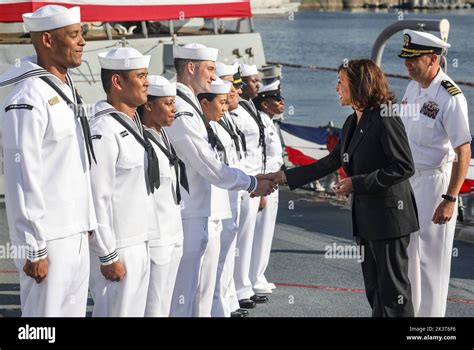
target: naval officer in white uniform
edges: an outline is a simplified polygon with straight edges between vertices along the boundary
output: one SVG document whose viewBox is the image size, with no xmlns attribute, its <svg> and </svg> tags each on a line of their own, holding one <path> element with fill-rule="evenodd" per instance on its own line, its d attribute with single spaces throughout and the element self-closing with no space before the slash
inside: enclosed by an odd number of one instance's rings
<svg viewBox="0 0 474 350">
<path fill-rule="evenodd" d="M 160 226 L 158 237 L 151 237 L 149 242 L 151 263 L 150 268 L 150 279 L 145 316 L 150 317 L 169 317 L 172 297 L 175 284 L 177 273 L 183 250 L 183 234 L 180 205 L 181 197 L 181 191 L 188 189 L 186 172 L 184 163 L 178 158 L 166 132 L 166 128 L 172 125 L 176 110 L 175 105 L 176 83 L 172 83 L 162 76 L 148 76 L 149 85 L 147 102 L 138 108 L 139 113 L 149 139 L 158 157 L 160 168 L 160 187 L 153 193 Z"/>
<path fill-rule="evenodd" d="M 245 136 L 246 142 L 247 156 L 244 163 L 244 171 L 250 174 L 257 174 L 265 172 L 266 157 L 265 134 L 265 129 L 260 116 L 252 101 L 258 94 L 258 90 L 260 86 L 257 67 L 253 65 L 240 64 L 241 75 L 245 85 L 242 90 L 241 99 L 239 103 L 239 107 L 230 113 L 235 123 Z M 260 198 L 252 198 L 249 194 L 243 193 L 242 198 L 239 222 L 239 230 L 236 247 L 237 251 L 235 263 L 234 276 L 234 280 L 240 307 L 245 308 L 254 308 L 256 303 L 264 303 L 269 299 L 265 296 L 254 293 L 250 276 L 250 271 L 252 248 L 254 238 L 256 222 Z"/>
<path fill-rule="evenodd" d="M 0 76 L 0 86 L 15 84 L 1 106 L 6 189 L 6 208 L 12 244 L 18 246 L 26 246 L 26 256 L 19 256 L 15 263 L 20 273 L 20 289 L 22 316 L 31 317 L 51 316 L 60 317 L 68 316 L 85 317 L 89 276 L 89 253 L 87 231 L 95 230 L 97 226 L 92 199 L 89 174 L 89 168 L 93 159 L 88 122 L 82 102 L 67 71 L 80 65 L 85 42 L 82 36 L 79 7 L 67 8 L 49 4 L 23 16 L 25 26 L 29 32 L 37 55 L 26 58 Z"/>
<path fill-rule="evenodd" d="M 174 46 L 173 51 L 177 76 L 176 120 L 169 129 L 168 133 L 178 155 L 186 165 L 189 182 L 189 193 L 183 192 L 182 205 L 183 231 L 184 235 L 183 254 L 178 272 L 171 310 L 171 316 L 210 316 L 211 312 L 213 292 L 202 294 L 202 291 L 214 290 L 215 283 L 211 286 L 204 284 L 210 281 L 209 274 L 216 272 L 208 258 L 207 245 L 209 241 L 208 220 L 211 213 L 211 184 L 222 188 L 236 190 L 246 190 L 251 193 L 267 195 L 273 191 L 273 182 L 257 180 L 255 176 L 249 176 L 237 169 L 228 167 L 217 158 L 214 147 L 216 141 L 214 132 L 203 115 L 199 102 L 196 97 L 200 93 L 209 91 L 211 82 L 215 79 L 215 63 L 218 53 L 217 49 L 209 48 L 199 44 L 187 44 L 183 46 Z"/>
<path fill-rule="evenodd" d="M 450 274 L 451 259 L 457 212 L 457 198 L 469 166 L 471 137 L 469 129 L 467 102 L 462 92 L 449 76 L 442 71 L 439 62 L 442 53 L 451 45 L 429 33 L 410 30 L 404 30 L 404 46 L 399 56 L 405 60 L 405 65 L 412 80 L 408 85 L 401 103 L 401 113 L 413 155 L 416 171 L 414 176 L 410 178 L 417 204 L 420 226 L 420 230 L 411 236 L 409 247 L 409 271 L 415 316 L 424 317 L 441 317 L 445 315 Z"/>
<path fill-rule="evenodd" d="M 268 266 L 278 210 L 278 189 L 266 197 L 261 197 L 260 202 L 259 211 L 257 217 L 254 239 L 252 249 L 252 254 L 250 270 L 250 279 L 255 293 L 271 294 L 276 285 L 269 283 L 265 276 L 265 271 Z M 283 165 L 282 150 L 282 145 L 279 133 L 272 119 L 275 115 L 283 113 L 285 106 L 283 97 L 281 96 L 280 81 L 277 80 L 270 84 L 260 87 L 258 95 L 253 101 L 262 119 L 263 124 L 265 125 L 266 149 L 267 162 L 265 172 L 270 173 L 280 171 Z"/>
<path fill-rule="evenodd" d="M 115 48 L 99 54 L 102 84 L 107 96 L 107 100 L 97 102 L 94 116 L 91 120 L 91 131 L 97 159 L 97 165 L 93 166 L 91 172 L 92 189 L 99 229 L 91 238 L 91 293 L 95 303 L 92 316 L 133 316 L 137 317 L 144 316 L 149 281 L 150 263 L 148 244 L 150 237 L 157 238 L 159 228 L 153 193 L 159 186 L 159 166 L 156 154 L 143 130 L 136 108 L 147 101 L 148 83 L 147 79 L 150 56 L 144 56 L 134 48 Z"/>
</svg>

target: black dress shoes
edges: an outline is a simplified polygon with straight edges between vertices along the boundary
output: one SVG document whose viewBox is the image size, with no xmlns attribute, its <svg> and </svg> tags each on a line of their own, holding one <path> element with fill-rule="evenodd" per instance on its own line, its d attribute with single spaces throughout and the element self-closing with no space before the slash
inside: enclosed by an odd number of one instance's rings
<svg viewBox="0 0 474 350">
<path fill-rule="evenodd" d="M 239 303 L 240 308 L 247 309 L 254 308 L 256 307 L 256 303 L 253 300 L 249 299 L 242 299 L 238 301 Z"/>
<path fill-rule="evenodd" d="M 231 318 L 243 318 L 248 316 L 248 311 L 244 309 L 238 309 L 232 312 L 231 313 Z"/>
<path fill-rule="evenodd" d="M 243 314 L 248 315 L 249 315 L 249 311 L 245 309 L 236 309 L 238 310 L 234 310 L 236 311 Z"/>
<path fill-rule="evenodd" d="M 269 300 L 267 296 L 259 294 L 255 294 L 249 298 L 257 304 L 265 303 Z"/>
</svg>

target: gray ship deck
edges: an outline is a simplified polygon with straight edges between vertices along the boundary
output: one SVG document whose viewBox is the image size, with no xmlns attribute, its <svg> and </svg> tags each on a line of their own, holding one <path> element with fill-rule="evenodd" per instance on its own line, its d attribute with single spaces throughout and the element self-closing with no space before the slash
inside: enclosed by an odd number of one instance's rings
<svg viewBox="0 0 474 350">
<path fill-rule="evenodd" d="M 266 275 L 269 280 L 277 284 L 277 289 L 269 296 L 270 301 L 250 311 L 250 317 L 337 317 L 370 317 L 371 311 L 366 299 L 360 266 L 356 259 L 329 259 L 325 257 L 326 247 L 334 244 L 345 245 L 352 243 L 350 217 L 350 212 L 337 202 L 321 199 L 306 191 L 290 192 L 283 189 L 280 193 L 280 206 L 270 262 Z M 456 317 L 474 317 L 474 270 L 472 266 L 474 259 L 474 243 L 457 239 L 454 244 L 457 257 L 453 257 L 447 316 Z M 19 289 L 17 273 L 11 260 L 0 258 L 0 316 L 19 316 Z M 8 239 L 4 206 L 0 211 L 0 245 L 4 247 Z"/>
</svg>

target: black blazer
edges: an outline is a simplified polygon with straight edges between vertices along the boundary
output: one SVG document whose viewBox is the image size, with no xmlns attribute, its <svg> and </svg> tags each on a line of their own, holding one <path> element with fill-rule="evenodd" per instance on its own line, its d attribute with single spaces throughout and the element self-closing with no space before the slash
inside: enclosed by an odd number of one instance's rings
<svg viewBox="0 0 474 350">
<path fill-rule="evenodd" d="M 347 175 L 352 178 L 353 186 L 352 219 L 354 235 L 370 240 L 385 239 L 405 236 L 419 229 L 416 204 L 412 189 L 408 180 L 414 173 L 414 164 L 406 133 L 400 117 L 381 117 L 379 107 L 371 111 L 365 110 L 360 121 L 357 126 L 355 113 L 348 117 L 343 127 L 341 140 L 329 155 L 312 164 L 291 169 L 285 171 L 289 187 L 293 189 L 330 174 L 337 170 L 342 165 Z M 348 143 L 347 134 L 354 129 L 352 139 Z"/>
</svg>

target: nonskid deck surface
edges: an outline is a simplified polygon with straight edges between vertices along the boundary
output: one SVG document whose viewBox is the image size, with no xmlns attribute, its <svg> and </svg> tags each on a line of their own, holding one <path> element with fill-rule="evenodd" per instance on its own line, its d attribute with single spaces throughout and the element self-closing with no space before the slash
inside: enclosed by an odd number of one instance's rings
<svg viewBox="0 0 474 350">
<path fill-rule="evenodd" d="M 300 190 L 291 192 L 283 187 L 280 192 L 279 211 L 269 266 L 266 274 L 269 281 L 277 285 L 267 304 L 260 304 L 254 309 L 250 310 L 250 317 L 370 317 L 371 311 L 365 296 L 364 287 L 358 255 L 350 247 L 353 243 L 351 231 L 350 212 L 341 202 L 319 198 L 310 192 Z M 447 316 L 456 317 L 474 317 L 474 270 L 471 265 L 474 260 L 474 244 L 468 241 L 456 240 L 454 244 L 454 253 L 447 311 Z M 18 276 L 12 261 L 8 259 L 0 259 L 0 316 L 20 316 Z M 8 234 L 4 206 L 0 210 L 0 245 L 4 248 L 8 241 Z M 89 300 L 89 312 L 93 301 Z"/>
</svg>

